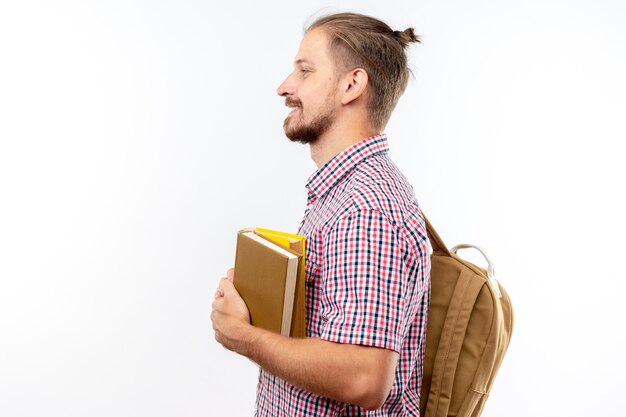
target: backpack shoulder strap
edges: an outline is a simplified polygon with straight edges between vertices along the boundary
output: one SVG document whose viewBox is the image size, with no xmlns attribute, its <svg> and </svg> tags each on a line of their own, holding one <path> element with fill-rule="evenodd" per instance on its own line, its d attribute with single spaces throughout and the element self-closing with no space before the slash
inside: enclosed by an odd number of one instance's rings
<svg viewBox="0 0 626 417">
<path fill-rule="evenodd" d="M 433 250 L 433 254 L 451 256 L 451 254 L 449 250 L 443 241 L 425 215 L 422 210 L 422 215 L 424 219 L 426 227 L 427 235 L 430 241 Z"/>
<path fill-rule="evenodd" d="M 468 268 L 464 268 L 461 272 L 452 295 L 445 318 L 433 365 L 432 376 L 426 409 L 425 417 L 447 417 L 453 398 L 459 394 L 455 393 L 454 384 L 458 369 L 463 367 L 463 363 L 459 363 L 464 342 L 477 297 L 484 285 L 484 281 L 476 278 L 476 274 Z"/>
</svg>

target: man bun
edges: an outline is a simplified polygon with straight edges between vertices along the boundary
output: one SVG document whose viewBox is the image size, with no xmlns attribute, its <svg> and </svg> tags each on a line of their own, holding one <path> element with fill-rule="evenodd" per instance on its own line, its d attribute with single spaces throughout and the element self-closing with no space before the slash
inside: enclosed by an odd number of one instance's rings
<svg viewBox="0 0 626 417">
<path fill-rule="evenodd" d="M 421 42 L 419 36 L 414 33 L 414 28 L 410 27 L 402 31 L 394 31 L 394 35 L 399 39 L 403 46 L 403 47 L 407 47 L 410 43 Z"/>
</svg>

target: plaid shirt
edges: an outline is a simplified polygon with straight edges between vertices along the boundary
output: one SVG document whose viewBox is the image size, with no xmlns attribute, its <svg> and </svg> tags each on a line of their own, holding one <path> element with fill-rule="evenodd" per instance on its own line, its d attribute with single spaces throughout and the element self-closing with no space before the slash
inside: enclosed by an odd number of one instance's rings
<svg viewBox="0 0 626 417">
<path fill-rule="evenodd" d="M 399 352 L 399 360 L 392 389 L 384 405 L 378 410 L 368 411 L 357 406 L 322 397 L 300 389 L 281 379 L 261 370 L 257 390 L 256 417 L 337 416 L 419 416 L 419 409 L 427 315 L 430 293 L 430 254 L 425 225 L 411 186 L 390 159 L 385 135 L 379 135 L 360 141 L 336 156 L 312 175 L 307 183 L 308 203 L 299 233 L 307 237 L 307 336 L 335 342 L 379 347 Z"/>
</svg>

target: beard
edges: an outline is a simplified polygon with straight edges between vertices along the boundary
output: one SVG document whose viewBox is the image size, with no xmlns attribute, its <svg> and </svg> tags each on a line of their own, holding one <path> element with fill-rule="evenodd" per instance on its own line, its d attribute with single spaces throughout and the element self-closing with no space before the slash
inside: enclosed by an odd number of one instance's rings
<svg viewBox="0 0 626 417">
<path fill-rule="evenodd" d="M 290 124 L 288 116 L 285 120 L 283 126 L 285 134 L 291 141 L 306 144 L 311 144 L 317 141 L 321 135 L 327 131 L 332 125 L 335 119 L 335 115 L 331 105 L 330 97 L 327 97 L 322 108 L 320 110 L 319 114 L 315 115 L 309 122 L 302 120 L 303 112 L 302 101 L 286 98 L 286 105 L 291 106 L 296 106 L 299 110 L 301 120 L 298 122 L 294 121 Z"/>
</svg>

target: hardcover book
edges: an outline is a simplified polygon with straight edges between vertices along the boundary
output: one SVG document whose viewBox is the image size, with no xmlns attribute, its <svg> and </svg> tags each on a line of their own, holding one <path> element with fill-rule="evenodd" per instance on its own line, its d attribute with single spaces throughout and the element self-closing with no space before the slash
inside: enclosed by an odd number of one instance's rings
<svg viewBox="0 0 626 417">
<path fill-rule="evenodd" d="M 284 247 L 288 248 L 300 256 L 298 272 L 296 283 L 290 336 L 302 338 L 306 336 L 306 290 L 305 286 L 306 276 L 306 240 L 304 236 L 275 230 L 260 228 L 255 228 L 255 232 L 259 235 L 275 242 Z"/>
<path fill-rule="evenodd" d="M 303 278 L 304 264 L 303 258 L 304 238 L 294 238 L 289 235 L 267 229 L 245 229 L 238 232 L 235 264 L 234 285 L 246 303 L 250 312 L 251 323 L 256 326 L 288 336 L 304 337 L 306 332 L 304 325 L 304 298 L 303 294 L 304 286 Z M 301 285 L 301 291 L 296 290 Z"/>
</svg>

